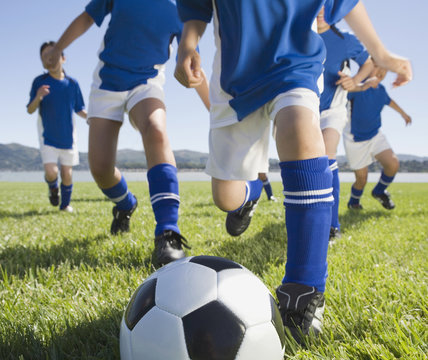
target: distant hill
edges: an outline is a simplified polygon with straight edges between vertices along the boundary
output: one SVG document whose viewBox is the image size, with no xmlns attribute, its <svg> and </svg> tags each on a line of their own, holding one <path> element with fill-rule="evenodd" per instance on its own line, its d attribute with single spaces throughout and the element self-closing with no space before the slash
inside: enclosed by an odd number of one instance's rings
<svg viewBox="0 0 428 360">
<path fill-rule="evenodd" d="M 13 143 L 11 144 L 0 144 L 0 171 L 32 171 L 43 170 L 40 154 L 38 149 Z M 178 169 L 189 169 L 200 170 L 204 168 L 209 154 L 188 150 L 176 150 L 174 153 L 176 160 Z M 117 166 L 121 169 L 147 169 L 147 164 L 144 151 L 140 151 L 127 149 L 118 150 L 117 157 Z M 421 157 L 407 154 L 403 155 L 399 154 L 400 164 L 400 172 L 428 172 L 428 157 Z M 80 153 L 80 165 L 74 168 L 77 170 L 89 170 L 87 153 Z M 341 171 L 350 171 L 345 156 L 338 156 L 338 161 Z M 279 161 L 276 159 L 270 159 L 270 170 L 273 171 L 279 170 Z M 379 164 L 375 163 L 370 166 L 369 171 L 376 171 L 380 169 Z"/>
</svg>

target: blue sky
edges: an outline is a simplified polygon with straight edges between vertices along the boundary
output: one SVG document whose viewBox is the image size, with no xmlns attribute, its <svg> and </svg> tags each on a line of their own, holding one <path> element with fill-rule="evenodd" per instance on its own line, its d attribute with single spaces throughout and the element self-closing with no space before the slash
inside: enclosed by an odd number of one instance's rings
<svg viewBox="0 0 428 360">
<path fill-rule="evenodd" d="M 39 56 L 39 48 L 42 42 L 49 40 L 57 40 L 72 20 L 83 11 L 88 0 L 40 0 L 34 1 L 16 0 L 5 3 L 0 14 L 0 77 L 2 81 L 0 101 L 0 143 L 6 144 L 14 142 L 33 147 L 38 147 L 36 124 L 37 114 L 29 115 L 26 111 L 32 80 L 43 71 Z M 428 92 L 426 88 L 428 81 L 428 55 L 426 17 L 428 10 L 428 0 L 365 0 L 366 7 L 380 37 L 389 50 L 411 59 L 414 71 L 414 80 L 403 88 L 391 89 L 392 75 L 388 75 L 384 82 L 389 94 L 413 119 L 413 124 L 406 128 L 400 115 L 388 108 L 383 111 L 383 127 L 386 135 L 396 153 L 428 156 L 428 119 L 426 107 L 428 100 Z M 174 150 L 185 149 L 208 152 L 208 114 L 194 91 L 181 87 L 173 77 L 175 53 L 167 65 L 167 82 L 165 87 L 166 97 L 168 132 Z M 97 51 L 103 37 L 107 22 L 106 20 L 101 28 L 94 26 L 85 34 L 74 42 L 65 52 L 67 60 L 65 70 L 79 81 L 87 105 L 93 70 L 97 62 Z M 121 131 L 118 148 L 142 149 L 141 137 L 126 121 Z M 205 70 L 210 76 L 214 48 L 211 24 L 203 37 L 200 47 Z M 78 145 L 80 151 L 87 152 L 87 139 L 88 127 L 83 119 L 77 118 Z M 277 158 L 273 140 L 270 149 L 270 157 Z M 344 154 L 343 145 L 339 146 L 339 154 Z"/>
</svg>

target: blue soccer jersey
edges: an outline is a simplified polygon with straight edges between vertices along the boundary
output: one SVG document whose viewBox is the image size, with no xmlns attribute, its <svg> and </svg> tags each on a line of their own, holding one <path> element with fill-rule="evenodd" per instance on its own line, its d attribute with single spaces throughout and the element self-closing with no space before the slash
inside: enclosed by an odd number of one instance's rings
<svg viewBox="0 0 428 360">
<path fill-rule="evenodd" d="M 350 130 L 353 137 L 356 142 L 369 140 L 375 136 L 381 126 L 381 112 L 384 106 L 390 104 L 391 100 L 383 85 L 379 84 L 377 88 L 370 88 L 366 91 L 351 93 L 348 94 L 348 98 L 350 102 L 351 119 Z"/>
<path fill-rule="evenodd" d="M 236 111 L 238 120 L 243 118 L 280 94 L 289 90 L 300 87 L 311 89 L 319 94 L 317 82 L 322 72 L 325 55 L 325 49 L 322 39 L 313 29 L 315 19 L 321 8 L 325 4 L 325 18 L 330 23 L 335 23 L 347 14 L 357 4 L 359 0 L 272 0 L 266 1 L 252 0 L 177 0 L 177 8 L 182 21 L 199 20 L 210 23 L 214 13 L 217 50 L 220 55 L 215 58 L 214 69 L 221 67 L 220 80 L 221 90 L 232 96 L 229 105 Z"/>
<path fill-rule="evenodd" d="M 29 104 L 33 101 L 36 96 L 38 89 L 43 85 L 49 85 L 49 94 L 44 97 L 39 106 L 39 112 L 42 124 L 41 135 L 44 144 L 61 149 L 72 149 L 74 141 L 73 136 L 74 127 L 73 112 L 79 112 L 84 109 L 84 102 L 78 82 L 74 79 L 68 76 L 61 80 L 55 79 L 48 74 L 44 74 L 35 78 L 32 85 Z"/>
<path fill-rule="evenodd" d="M 99 72 L 101 80 L 101 89 L 112 91 L 129 91 L 139 85 L 147 83 L 148 79 L 155 77 L 158 73 L 157 66 L 163 64 L 169 59 L 171 43 L 175 36 L 179 39 L 181 35 L 182 25 L 177 13 L 175 0 L 92 0 L 85 8 L 86 12 L 91 16 L 96 24 L 100 26 L 107 15 L 112 14 L 104 39 L 104 45 L 98 57 L 104 63 Z"/>
<path fill-rule="evenodd" d="M 361 67 L 367 60 L 369 55 L 363 46 L 355 36 L 347 32 L 343 32 L 334 27 L 321 34 L 320 34 L 326 47 L 327 53 L 326 60 L 324 64 L 324 89 L 320 98 L 320 110 L 323 111 L 329 109 L 332 103 L 337 87 L 336 82 L 339 78 L 338 71 L 342 71 L 345 67 L 350 59 L 354 60 Z"/>
</svg>

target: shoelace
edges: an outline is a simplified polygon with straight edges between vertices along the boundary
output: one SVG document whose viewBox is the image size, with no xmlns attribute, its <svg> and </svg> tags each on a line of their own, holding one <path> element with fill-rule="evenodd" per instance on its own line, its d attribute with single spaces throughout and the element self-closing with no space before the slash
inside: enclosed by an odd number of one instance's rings
<svg viewBox="0 0 428 360">
<path fill-rule="evenodd" d="M 188 249 L 191 249 L 191 247 L 189 246 L 186 238 L 180 234 L 176 233 L 171 230 L 167 235 L 167 239 L 166 240 L 170 242 L 171 241 L 175 240 L 176 241 L 183 246 Z"/>
</svg>

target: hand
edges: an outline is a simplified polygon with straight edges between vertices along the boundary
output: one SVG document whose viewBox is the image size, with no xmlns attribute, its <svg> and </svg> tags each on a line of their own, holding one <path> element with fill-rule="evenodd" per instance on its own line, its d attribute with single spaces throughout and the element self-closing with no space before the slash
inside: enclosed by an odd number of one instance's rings
<svg viewBox="0 0 428 360">
<path fill-rule="evenodd" d="M 180 83 L 186 87 L 190 88 L 194 88 L 202 84 L 204 78 L 202 75 L 200 55 L 198 53 L 195 49 L 187 49 L 179 48 L 179 51 L 174 76 Z"/>
<path fill-rule="evenodd" d="M 354 89 L 359 85 L 357 84 L 356 84 L 353 78 L 346 74 L 340 71 L 339 70 L 338 74 L 340 77 L 340 79 L 334 84 L 339 85 L 341 85 L 344 90 L 349 91 L 353 90 Z"/>
<path fill-rule="evenodd" d="M 364 91 L 365 90 L 369 88 L 377 88 L 380 82 L 380 79 L 378 77 L 374 76 L 366 80 L 363 84 Z"/>
<path fill-rule="evenodd" d="M 50 89 L 49 91 L 50 86 L 48 85 L 42 85 L 37 91 L 37 92 L 36 96 L 38 97 L 40 101 L 42 101 L 44 97 L 50 93 Z"/>
<path fill-rule="evenodd" d="M 402 116 L 405 121 L 406 125 L 406 126 L 411 124 L 412 122 L 412 120 L 410 116 L 405 113 Z"/>
<path fill-rule="evenodd" d="M 411 81 L 413 76 L 412 72 L 412 68 L 411 64 L 409 60 L 395 55 L 390 54 L 389 64 L 388 69 L 396 73 L 398 75 L 392 85 L 394 88 L 400 86 L 404 85 Z"/>
</svg>

